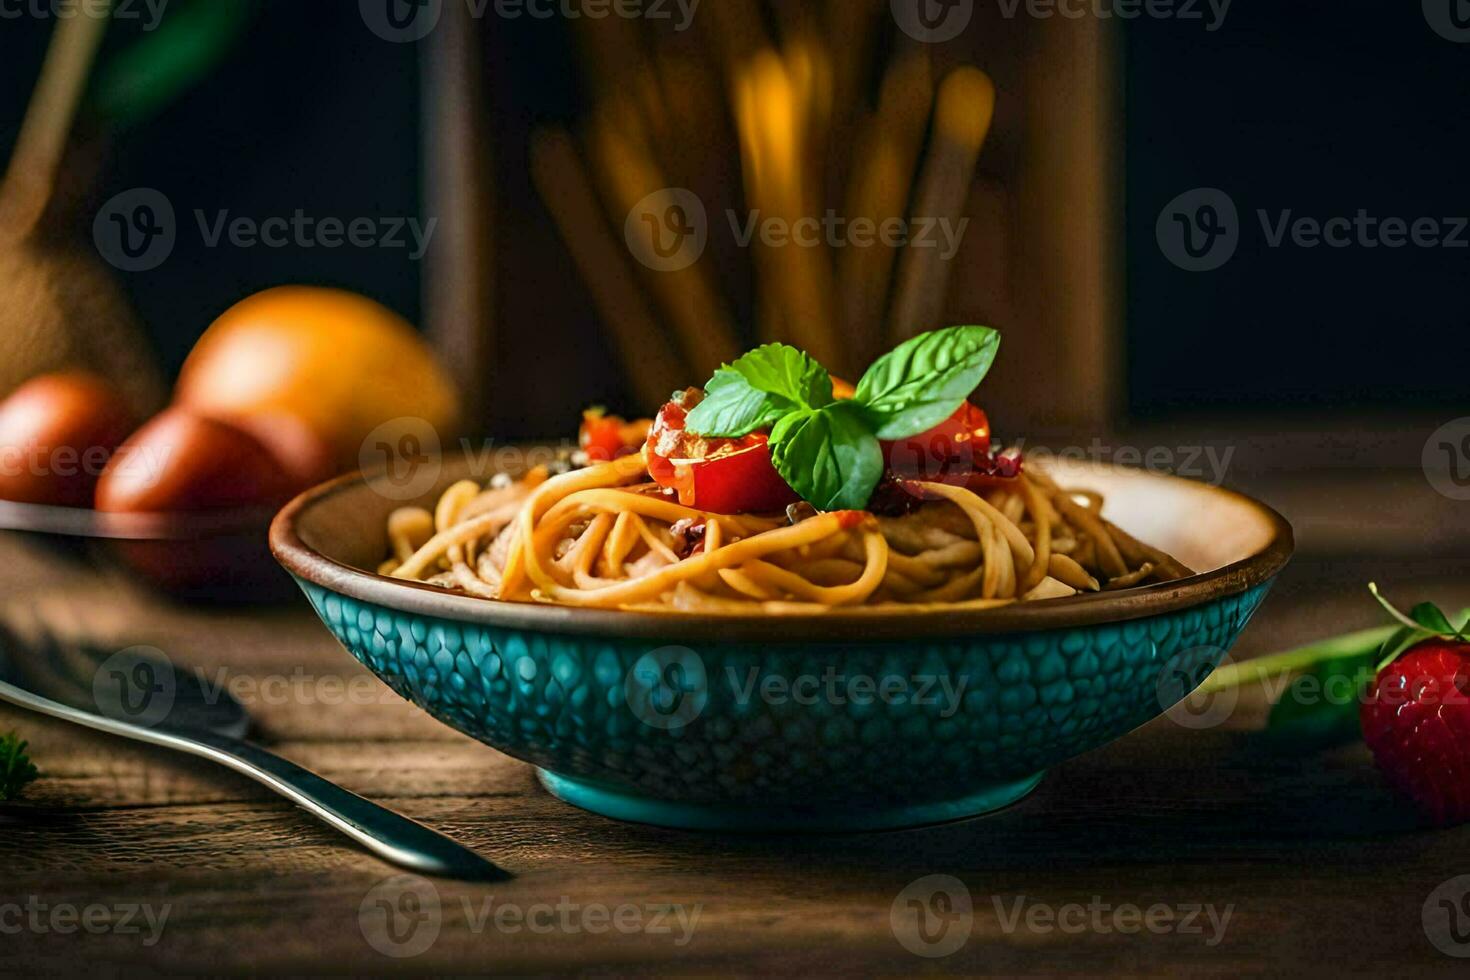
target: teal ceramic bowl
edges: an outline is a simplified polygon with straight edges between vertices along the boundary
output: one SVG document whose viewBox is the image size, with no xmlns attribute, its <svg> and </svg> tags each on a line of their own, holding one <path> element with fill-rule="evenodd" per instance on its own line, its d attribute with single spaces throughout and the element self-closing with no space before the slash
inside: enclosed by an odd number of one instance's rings
<svg viewBox="0 0 1470 980">
<path fill-rule="evenodd" d="M 1050 468 L 1065 484 L 1103 492 L 1109 519 L 1201 571 L 1185 580 L 1133 590 L 947 614 L 858 609 L 799 616 L 648 614 L 486 601 L 378 576 L 371 571 L 386 553 L 385 518 L 405 502 L 401 487 L 372 476 L 345 477 L 305 493 L 280 512 L 271 529 L 271 548 L 341 644 L 401 695 L 442 722 L 536 767 L 544 787 L 563 800 L 610 817 L 676 827 L 749 830 L 861 830 L 895 828 L 972 816 L 1007 805 L 1031 791 L 1048 768 L 1124 735 L 1182 700 L 1218 664 L 1257 608 L 1293 549 L 1291 528 L 1275 511 L 1238 493 L 1166 476 L 1088 463 Z M 418 500 L 425 503 L 468 470 L 469 462 L 445 465 Z"/>
</svg>

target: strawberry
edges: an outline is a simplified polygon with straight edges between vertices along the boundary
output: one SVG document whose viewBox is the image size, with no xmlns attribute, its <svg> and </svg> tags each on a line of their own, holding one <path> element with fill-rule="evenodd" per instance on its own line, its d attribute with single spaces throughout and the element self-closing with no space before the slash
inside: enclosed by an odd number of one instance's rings
<svg viewBox="0 0 1470 980">
<path fill-rule="evenodd" d="M 1386 780 L 1414 801 L 1430 819 L 1441 826 L 1470 821 L 1470 645 L 1463 628 L 1456 630 L 1439 608 L 1427 603 L 1416 606 L 1408 617 L 1389 604 L 1370 586 L 1375 596 L 1403 626 L 1384 646 L 1380 667 L 1359 710 L 1363 736 Z"/>
<path fill-rule="evenodd" d="M 1460 613 L 1465 624 L 1457 629 L 1437 606 L 1424 602 L 1405 615 L 1386 600 L 1371 582 L 1368 589 L 1397 622 L 1397 626 L 1366 630 L 1322 640 L 1308 646 L 1222 667 L 1205 684 L 1212 692 L 1229 689 L 1251 680 L 1296 675 L 1271 709 L 1265 732 L 1292 747 L 1324 747 L 1363 738 L 1387 781 L 1415 802 L 1429 819 L 1441 825 L 1470 822 L 1470 609 Z M 1328 696 L 1327 692 L 1346 689 L 1357 693 L 1349 700 Z"/>
</svg>

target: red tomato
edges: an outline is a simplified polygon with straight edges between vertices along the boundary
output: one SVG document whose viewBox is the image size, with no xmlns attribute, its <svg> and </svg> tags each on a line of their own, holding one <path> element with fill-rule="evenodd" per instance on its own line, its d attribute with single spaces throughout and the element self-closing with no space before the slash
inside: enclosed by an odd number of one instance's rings
<svg viewBox="0 0 1470 980">
<path fill-rule="evenodd" d="M 1021 466 L 1019 454 L 991 455 L 992 443 L 988 418 L 983 410 L 967 401 L 948 419 L 926 432 L 904 439 L 881 443 L 888 475 L 902 484 L 912 480 L 943 482 L 979 491 L 990 489 L 1018 476 Z M 855 393 L 854 385 L 834 376 L 834 396 L 839 399 L 851 398 Z"/>
<path fill-rule="evenodd" d="M 928 431 L 905 439 L 881 443 L 890 471 L 906 475 L 938 475 L 953 467 L 989 454 L 991 440 L 988 419 L 983 411 L 967 401 L 948 419 Z"/>
<path fill-rule="evenodd" d="M 902 481 L 911 480 L 937 482 L 966 487 L 977 492 L 991 489 L 1017 476 L 1021 469 L 1020 455 L 1013 453 L 993 454 L 989 423 L 985 412 L 967 401 L 951 417 L 927 432 L 906 439 L 882 443 L 888 472 Z"/>
<path fill-rule="evenodd" d="M 637 421 L 630 423 L 618 416 L 605 414 L 602 409 L 592 409 L 584 412 L 579 435 L 579 446 L 592 462 L 605 462 L 637 452 L 646 440 L 650 424 L 648 420 Z"/>
<path fill-rule="evenodd" d="M 133 420 L 121 394 L 104 378 L 85 372 L 61 372 L 39 376 L 22 385 L 0 405 L 0 498 L 21 502 L 78 507 L 89 507 L 100 474 L 112 454 L 132 430 Z"/>
<path fill-rule="evenodd" d="M 343 471 L 336 461 L 333 449 L 304 421 L 291 412 L 262 410 L 254 413 L 232 417 L 222 416 L 217 420 L 246 431 L 267 448 L 301 487 L 308 487 L 326 480 Z"/>
<path fill-rule="evenodd" d="M 662 408 L 649 433 L 645 454 L 650 474 L 659 485 L 677 490 L 681 504 L 718 514 L 778 512 L 801 498 L 785 483 L 773 466 L 766 433 L 755 433 L 736 439 L 707 439 L 685 431 L 686 408 L 677 402 L 669 402 Z"/>
<path fill-rule="evenodd" d="M 97 486 L 96 503 L 98 510 L 117 512 L 174 512 L 275 505 L 286 500 L 301 486 L 259 440 L 240 428 L 192 414 L 181 408 L 170 408 L 147 423 L 119 448 Z"/>
</svg>

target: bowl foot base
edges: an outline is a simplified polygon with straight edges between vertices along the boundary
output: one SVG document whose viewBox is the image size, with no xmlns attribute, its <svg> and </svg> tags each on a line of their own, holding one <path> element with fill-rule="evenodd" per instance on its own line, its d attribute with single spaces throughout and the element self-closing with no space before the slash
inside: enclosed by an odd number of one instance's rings
<svg viewBox="0 0 1470 980">
<path fill-rule="evenodd" d="M 568 778 L 537 768 L 538 781 L 554 796 L 572 805 L 614 819 L 680 829 L 749 832 L 842 832 L 895 830 L 970 818 L 1004 808 L 1026 796 L 1041 782 L 1044 772 L 1011 782 L 999 783 L 955 799 L 915 804 L 865 806 L 834 804 L 810 807 L 750 806 L 674 802 L 639 795 L 597 783 Z"/>
</svg>

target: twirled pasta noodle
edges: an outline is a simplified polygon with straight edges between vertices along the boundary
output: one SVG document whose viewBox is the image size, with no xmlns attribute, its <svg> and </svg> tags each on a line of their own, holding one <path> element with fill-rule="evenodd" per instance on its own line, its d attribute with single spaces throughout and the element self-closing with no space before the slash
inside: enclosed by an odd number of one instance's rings
<svg viewBox="0 0 1470 980">
<path fill-rule="evenodd" d="M 909 485 L 925 499 L 903 517 L 881 517 L 859 512 L 818 513 L 810 516 L 724 515 L 682 505 L 650 483 L 642 457 L 635 455 L 553 476 L 540 467 L 516 482 L 486 490 L 470 480 L 456 483 L 441 495 L 432 511 L 417 507 L 399 508 L 387 521 L 391 554 L 379 574 L 424 582 L 485 599 L 550 602 L 576 606 L 730 613 L 808 611 L 856 606 L 978 608 L 1172 580 L 1192 573 L 1174 558 L 1127 535 L 1101 516 L 1102 499 L 1094 493 L 1060 488 L 1042 473 L 1028 472 L 982 495 L 964 487 L 926 481 Z"/>
</svg>

